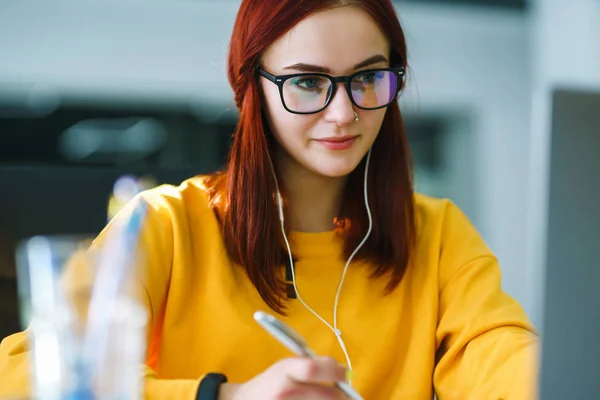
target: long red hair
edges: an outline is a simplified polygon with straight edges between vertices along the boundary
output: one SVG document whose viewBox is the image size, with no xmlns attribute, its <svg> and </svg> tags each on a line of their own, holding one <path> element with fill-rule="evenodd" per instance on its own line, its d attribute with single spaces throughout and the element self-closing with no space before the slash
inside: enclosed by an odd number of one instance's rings
<svg viewBox="0 0 600 400">
<path fill-rule="evenodd" d="M 377 22 L 391 44 L 390 63 L 392 67 L 407 66 L 405 37 L 391 1 L 387 0 L 243 0 L 237 15 L 230 44 L 228 74 L 240 114 L 240 118 L 233 140 L 226 169 L 213 175 L 206 182 L 213 202 L 221 204 L 217 209 L 222 226 L 224 243 L 233 261 L 242 266 L 264 301 L 274 310 L 281 313 L 285 311 L 285 283 L 281 267 L 286 264 L 287 253 L 282 241 L 277 208 L 274 198 L 276 190 L 270 163 L 273 140 L 266 132 L 266 125 L 261 112 L 261 99 L 256 68 L 265 49 L 299 22 L 311 14 L 326 8 L 349 5 L 361 7 Z M 415 233 L 412 163 L 407 137 L 398 104 L 394 103 L 387 108 L 382 126 L 372 148 L 368 193 L 373 222 L 373 229 L 369 238 L 355 258 L 369 261 L 374 265 L 373 278 L 388 276 L 387 292 L 392 291 L 401 281 L 408 264 Z M 368 222 L 363 197 L 363 179 L 365 159 L 350 175 L 340 213 L 341 219 L 350 221 L 349 227 L 344 233 L 346 258 L 356 248 L 366 232 Z"/>
</svg>

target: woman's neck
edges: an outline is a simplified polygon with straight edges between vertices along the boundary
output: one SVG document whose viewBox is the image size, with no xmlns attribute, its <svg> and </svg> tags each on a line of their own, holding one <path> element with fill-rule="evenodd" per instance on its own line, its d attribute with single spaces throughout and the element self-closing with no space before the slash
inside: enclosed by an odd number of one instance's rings
<svg viewBox="0 0 600 400">
<path fill-rule="evenodd" d="M 277 168 L 279 182 L 285 188 L 286 214 L 286 226 L 295 231 L 308 232 L 322 232 L 332 230 L 334 226 L 334 219 L 338 214 L 341 205 L 345 184 L 348 177 L 332 178 L 325 177 L 312 172 L 299 165 L 295 160 L 283 151 L 279 150 L 275 161 Z"/>
</svg>

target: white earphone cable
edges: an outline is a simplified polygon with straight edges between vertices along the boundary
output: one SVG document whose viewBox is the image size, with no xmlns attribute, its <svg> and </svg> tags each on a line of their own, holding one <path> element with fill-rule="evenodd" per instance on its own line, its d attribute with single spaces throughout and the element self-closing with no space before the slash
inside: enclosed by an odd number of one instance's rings
<svg viewBox="0 0 600 400">
<path fill-rule="evenodd" d="M 285 225 L 282 201 L 277 179 L 272 163 L 272 171 L 275 182 L 277 194 L 277 202 L 281 229 L 288 252 L 294 289 L 298 299 L 304 306 L 308 310 L 316 317 L 324 323 L 335 335 L 344 354 L 350 371 L 352 371 L 352 366 L 350 358 L 344 342 L 342 338 L 342 333 L 337 324 L 337 310 L 341 291 L 349 265 L 354 257 L 367 240 L 372 230 L 372 217 L 369 206 L 367 184 L 371 153 L 371 149 L 369 149 L 367 157 L 364 175 L 364 195 L 365 205 L 369 223 L 367 231 L 363 239 L 349 257 L 345 265 L 337 290 L 335 298 L 333 314 L 333 326 L 329 323 L 309 306 L 303 299 L 300 294 L 296 283 L 295 268 L 293 260 L 291 248 L 285 230 Z M 348 382 L 351 384 L 351 380 Z"/>
</svg>

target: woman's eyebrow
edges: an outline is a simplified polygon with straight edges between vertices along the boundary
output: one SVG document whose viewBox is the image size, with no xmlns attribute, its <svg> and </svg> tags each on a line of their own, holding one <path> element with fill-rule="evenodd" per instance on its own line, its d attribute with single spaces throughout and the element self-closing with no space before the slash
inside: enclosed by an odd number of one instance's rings
<svg viewBox="0 0 600 400">
<path fill-rule="evenodd" d="M 359 63 L 355 65 L 353 69 L 357 69 L 365 67 L 374 64 L 382 62 L 388 62 L 388 58 L 381 54 L 377 54 L 377 55 L 372 56 Z"/>
<path fill-rule="evenodd" d="M 326 67 L 312 64 L 302 63 L 297 63 L 292 65 L 284 67 L 283 70 L 291 70 L 303 72 L 308 72 L 329 73 L 330 69 Z M 357 69 L 365 67 L 374 64 L 388 61 L 387 57 L 381 54 L 377 54 L 368 58 L 354 66 L 353 69 Z"/>
</svg>

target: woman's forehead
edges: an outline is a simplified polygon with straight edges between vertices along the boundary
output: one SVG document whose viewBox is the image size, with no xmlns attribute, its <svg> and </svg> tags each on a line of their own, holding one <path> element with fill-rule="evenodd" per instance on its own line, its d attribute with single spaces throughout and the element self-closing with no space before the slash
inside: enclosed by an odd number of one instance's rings
<svg viewBox="0 0 600 400">
<path fill-rule="evenodd" d="M 376 23 L 368 14 L 359 8 L 350 6 L 334 8 L 319 12 L 311 15 L 299 23 L 268 47 L 262 59 L 263 66 L 275 74 L 292 73 L 294 71 L 285 71 L 286 67 L 300 63 L 323 66 L 330 70 L 332 74 L 345 74 L 351 72 L 355 65 L 377 54 L 382 54 L 389 58 L 389 42 Z"/>
</svg>

